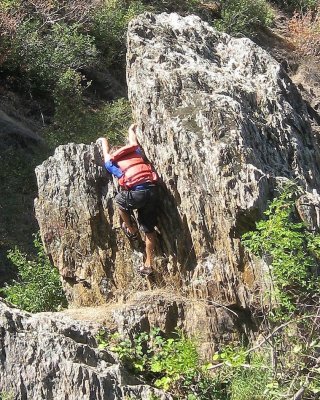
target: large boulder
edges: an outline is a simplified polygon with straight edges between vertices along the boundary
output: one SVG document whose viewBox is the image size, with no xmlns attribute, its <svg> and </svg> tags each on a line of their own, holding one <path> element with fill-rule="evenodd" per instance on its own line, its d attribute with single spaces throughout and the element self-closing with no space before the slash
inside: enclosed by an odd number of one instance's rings
<svg viewBox="0 0 320 400">
<path fill-rule="evenodd" d="M 186 277 L 190 277 L 188 286 L 200 297 L 219 299 L 225 304 L 234 304 L 249 309 L 254 288 L 260 274 L 259 268 L 249 261 L 240 242 L 241 234 L 252 228 L 266 207 L 268 199 L 273 197 L 278 183 L 294 178 L 305 190 L 320 189 L 320 158 L 318 143 L 312 132 L 306 107 L 298 91 L 281 66 L 265 51 L 246 38 L 236 39 L 218 32 L 195 16 L 182 17 L 176 14 L 144 14 L 130 23 L 128 34 L 127 73 L 129 95 L 135 119 L 141 128 L 139 138 L 149 158 L 154 164 L 168 191 L 162 212 L 161 231 L 167 245 L 166 253 L 175 255 L 176 269 Z"/>
<path fill-rule="evenodd" d="M 161 177 L 162 191 L 155 282 L 155 286 L 181 290 L 184 296 L 204 302 L 203 319 L 210 326 L 218 325 L 217 338 L 223 338 L 222 325 L 219 321 L 230 321 L 230 309 L 239 316 L 246 315 L 247 326 L 250 326 L 250 310 L 258 306 L 259 293 L 268 282 L 264 282 L 263 266 L 252 262 L 244 250 L 240 240 L 241 234 L 252 228 L 266 208 L 268 200 L 274 196 L 277 184 L 293 178 L 309 192 L 319 190 L 320 178 L 319 170 L 320 162 L 319 148 L 311 129 L 306 108 L 299 93 L 282 68 L 271 56 L 248 39 L 236 39 L 218 32 L 195 16 L 182 17 L 176 14 L 144 14 L 131 22 L 128 31 L 127 71 L 129 94 L 135 119 L 139 127 L 139 139 L 147 155 Z M 107 302 L 111 298 L 129 298 L 131 293 L 147 289 L 146 281 L 136 275 L 136 268 L 142 261 L 142 248 L 132 249 L 119 228 L 118 215 L 112 201 L 116 188 L 103 166 L 100 150 L 96 144 L 84 145 L 69 144 L 56 149 L 55 154 L 36 169 L 40 196 L 35 202 L 36 213 L 45 247 L 59 270 L 70 302 L 76 305 L 89 305 Z M 190 315 L 191 306 L 185 305 L 184 315 Z M 227 322 L 228 331 L 235 331 Z"/>
<path fill-rule="evenodd" d="M 172 397 L 152 388 L 126 371 L 112 353 L 98 349 L 95 337 L 100 327 L 98 323 L 79 322 L 60 314 L 42 313 L 33 315 L 11 307 L 4 302 L 0 300 L 0 389 L 2 394 L 13 395 L 16 400 L 22 400 L 33 399 L 38 400 L 59 399 L 80 400 L 99 399 L 112 400 L 130 398 L 136 398 L 147 400 L 153 395 L 160 399 L 168 400 Z"/>
<path fill-rule="evenodd" d="M 118 288 L 126 287 L 133 279 L 133 272 L 129 267 L 131 263 L 131 253 L 129 245 L 121 234 L 119 217 L 113 206 L 112 199 L 116 192 L 111 179 L 104 168 L 102 158 L 98 146 L 88 145 L 77 145 L 72 143 L 57 148 L 53 156 L 36 168 L 36 172 L 38 183 L 38 197 L 35 202 L 35 210 L 45 248 L 53 263 L 59 270 L 69 302 L 75 305 L 91 305 L 104 303 L 114 295 Z"/>
</svg>

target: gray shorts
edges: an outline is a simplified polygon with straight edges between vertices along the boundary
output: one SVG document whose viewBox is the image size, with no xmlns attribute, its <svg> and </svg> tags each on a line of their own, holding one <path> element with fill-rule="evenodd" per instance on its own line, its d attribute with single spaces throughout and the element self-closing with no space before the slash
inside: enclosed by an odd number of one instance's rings
<svg viewBox="0 0 320 400">
<path fill-rule="evenodd" d="M 136 190 L 122 191 L 118 193 L 115 197 L 115 201 L 119 208 L 130 213 L 134 210 L 137 210 L 138 218 L 138 222 L 140 227 L 143 232 L 148 233 L 152 233 L 157 223 L 158 203 L 158 188 L 155 184 L 154 186 L 150 186 L 142 190 Z"/>
</svg>

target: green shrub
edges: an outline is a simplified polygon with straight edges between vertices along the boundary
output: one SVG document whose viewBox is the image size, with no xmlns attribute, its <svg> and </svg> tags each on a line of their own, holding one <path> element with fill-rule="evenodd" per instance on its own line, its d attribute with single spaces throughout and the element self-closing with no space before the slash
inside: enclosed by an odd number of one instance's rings
<svg viewBox="0 0 320 400">
<path fill-rule="evenodd" d="M 173 2 L 174 1 L 168 0 L 151 0 L 147 1 L 146 2 L 151 5 L 151 9 L 156 12 L 172 12 L 189 13 L 193 13 L 198 11 L 199 10 L 199 6 L 202 2 L 199 0 L 177 0 Z"/>
<path fill-rule="evenodd" d="M 70 102 L 68 96 L 57 96 L 56 111 L 54 122 L 54 126 L 46 129 L 44 133 L 48 142 L 51 147 L 55 147 L 60 144 L 64 144 L 69 142 L 84 143 L 94 142 L 98 137 L 103 136 L 108 137 L 111 145 L 123 144 L 128 128 L 132 121 L 132 115 L 129 101 L 125 99 L 119 99 L 113 102 L 106 103 L 97 110 L 91 110 L 86 108 L 79 93 L 75 93 L 74 101 Z"/>
<path fill-rule="evenodd" d="M 266 392 L 266 387 L 270 382 L 270 373 L 266 367 L 261 365 L 259 366 L 250 366 L 246 368 L 240 368 L 236 370 L 233 374 L 230 385 L 230 394 L 231 392 L 230 400 L 259 400 L 271 398 Z"/>
<path fill-rule="evenodd" d="M 49 155 L 47 151 L 40 146 L 28 146 L 28 150 L 23 146 L 24 142 L 20 138 L 8 137 L 6 141 L 3 137 L 0 145 L 1 159 L 0 180 L 1 184 L 0 199 L 1 220 L 0 229 L 0 247 L 4 258 L 7 249 L 12 249 L 18 242 L 20 247 L 24 252 L 31 253 L 33 252 L 32 234 L 38 230 L 38 226 L 34 217 L 34 199 L 37 194 L 37 188 L 36 177 L 34 171 L 35 167 L 41 163 Z M 9 264 L 6 260 L 4 264 Z M 20 140 L 22 142 L 20 146 L 19 145 Z"/>
<path fill-rule="evenodd" d="M 296 11 L 300 12 L 304 12 L 308 10 L 309 9 L 313 10 L 317 8 L 318 0 L 274 0 L 275 3 L 284 10 L 290 12 Z"/>
<path fill-rule="evenodd" d="M 174 399 L 205 400 L 275 400 L 273 386 L 277 384 L 272 375 L 272 371 L 270 366 L 269 353 L 254 353 L 250 355 L 246 349 L 242 348 L 227 346 L 213 357 L 214 364 L 206 364 L 200 359 L 195 341 L 187 338 L 180 334 L 175 338 L 164 338 L 156 328 L 149 333 L 143 332 L 134 336 L 131 340 L 122 338 L 117 334 L 106 337 L 103 332 L 97 338 L 101 348 L 106 348 L 117 353 L 124 365 L 132 372 L 141 376 L 151 384 L 172 394 Z M 217 361 L 219 368 L 215 368 Z M 271 387 L 266 389 L 267 385 Z"/>
<path fill-rule="evenodd" d="M 19 63 L 23 73 L 26 73 L 32 87 L 46 91 L 54 89 L 56 84 L 67 71 L 71 69 L 76 71 L 94 63 L 97 56 L 97 52 L 95 47 L 93 38 L 79 32 L 79 24 L 74 24 L 68 25 L 63 23 L 55 24 L 49 29 L 45 29 L 41 27 L 40 21 L 34 20 L 23 22 L 18 28 L 13 42 L 14 44 L 12 51 L 13 62 Z"/>
<path fill-rule="evenodd" d="M 167 390 L 174 394 L 174 398 L 194 400 L 214 400 L 225 399 L 226 392 L 218 379 L 213 378 L 208 375 L 206 366 L 201 364 L 195 341 L 187 338 L 182 333 L 173 338 L 164 338 L 160 333 L 159 329 L 154 329 L 149 333 L 143 332 L 134 336 L 132 340 L 128 339 L 124 339 L 118 334 L 107 337 L 102 333 L 97 338 L 100 348 L 106 348 L 117 353 L 120 359 L 126 367 L 134 373 L 140 375 L 152 384 L 160 389 Z"/>
<path fill-rule="evenodd" d="M 279 303 L 279 307 L 286 312 L 295 310 L 297 304 L 304 303 L 308 298 L 320 293 L 319 280 L 316 273 L 320 264 L 320 235 L 310 233 L 305 225 L 298 218 L 295 208 L 296 189 L 295 186 L 289 186 L 283 190 L 280 196 L 272 201 L 265 213 L 267 219 L 259 221 L 256 225 L 256 230 L 247 233 L 243 235 L 243 242 L 250 251 L 257 256 L 271 260 L 271 270 L 276 289 L 276 295 Z"/>
<path fill-rule="evenodd" d="M 41 242 L 37 234 L 34 240 L 34 245 L 37 251 L 37 258 L 34 260 L 28 260 L 27 256 L 23 254 L 17 249 L 9 251 L 8 257 L 13 264 L 18 268 L 19 280 L 1 290 L 5 295 L 7 300 L 24 310 L 31 312 L 52 311 L 57 311 L 59 308 L 67 306 L 67 302 L 61 286 L 58 270 L 52 266 L 49 259 L 45 253 Z"/>
<path fill-rule="evenodd" d="M 13 393 L 11 392 L 0 392 L 0 400 L 14 400 L 15 397 Z"/>
<path fill-rule="evenodd" d="M 256 30 L 257 26 L 269 26 L 273 20 L 273 13 L 271 8 L 265 0 L 224 0 L 222 3 L 222 19 L 214 22 L 214 26 L 218 29 L 233 34 L 251 34 Z"/>
<path fill-rule="evenodd" d="M 105 0 L 103 4 L 94 11 L 91 20 L 90 34 L 95 38 L 96 45 L 103 55 L 107 67 L 111 67 L 115 69 L 119 68 L 123 70 L 125 69 L 126 37 L 127 27 L 130 20 L 137 15 L 142 13 L 147 10 L 142 1 L 133 1 L 129 2 L 124 0 Z"/>
</svg>

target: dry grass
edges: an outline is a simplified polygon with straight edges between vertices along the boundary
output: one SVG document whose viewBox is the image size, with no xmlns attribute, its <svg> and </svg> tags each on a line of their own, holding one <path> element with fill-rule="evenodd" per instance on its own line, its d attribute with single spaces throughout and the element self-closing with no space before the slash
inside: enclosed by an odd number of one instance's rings
<svg viewBox="0 0 320 400">
<path fill-rule="evenodd" d="M 26 0 L 22 3 L 13 4 L 10 6 L 4 6 L 0 0 L 0 34 L 12 37 L 21 23 L 27 19 L 36 17 L 42 22 L 43 26 L 63 22 L 75 22 L 81 24 L 89 20 L 91 12 L 101 4 L 101 0 L 60 0 L 56 1 L 48 0 Z"/>
<path fill-rule="evenodd" d="M 289 38 L 295 46 L 297 50 L 301 55 L 306 56 L 320 56 L 320 3 L 315 11 L 310 10 L 306 12 L 301 14 L 297 13 L 289 20 L 287 25 Z"/>
</svg>

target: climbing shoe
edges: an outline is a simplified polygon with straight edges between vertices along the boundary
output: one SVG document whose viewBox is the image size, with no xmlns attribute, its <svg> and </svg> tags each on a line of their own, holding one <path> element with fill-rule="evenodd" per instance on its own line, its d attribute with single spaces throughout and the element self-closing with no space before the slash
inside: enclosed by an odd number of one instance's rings
<svg viewBox="0 0 320 400">
<path fill-rule="evenodd" d="M 123 222 L 121 227 L 125 235 L 131 240 L 137 240 L 138 238 L 138 232 L 132 233 L 129 231 L 125 223 Z"/>
</svg>

